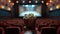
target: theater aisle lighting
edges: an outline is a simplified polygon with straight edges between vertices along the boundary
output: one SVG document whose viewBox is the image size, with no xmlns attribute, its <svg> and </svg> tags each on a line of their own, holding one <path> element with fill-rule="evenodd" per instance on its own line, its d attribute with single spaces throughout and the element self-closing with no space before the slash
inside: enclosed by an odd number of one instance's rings
<svg viewBox="0 0 60 34">
<path fill-rule="evenodd" d="M 12 0 L 8 0 L 9 4 L 11 1 Z"/>
<path fill-rule="evenodd" d="M 6 7 L 3 5 L 1 5 L 1 8 L 4 9 Z"/>
<path fill-rule="evenodd" d="M 60 7 L 60 5 L 58 5 L 57 4 L 56 9 L 59 9 Z"/>
<path fill-rule="evenodd" d="M 25 1 L 22 2 L 25 3 Z"/>
<path fill-rule="evenodd" d="M 19 3 L 19 1 L 16 1 L 16 3 Z"/>
<path fill-rule="evenodd" d="M 50 0 L 50 3 L 54 1 Z"/>
<path fill-rule="evenodd" d="M 46 5 L 49 5 L 49 3 L 46 3 Z"/>
<path fill-rule="evenodd" d="M 9 11 L 12 9 L 9 7 L 6 9 Z"/>
<path fill-rule="evenodd" d="M 11 4 L 14 5 L 14 3 Z"/>
<path fill-rule="evenodd" d="M 40 1 L 43 3 L 44 3 L 44 1 Z"/>
<path fill-rule="evenodd" d="M 50 10 L 51 11 L 54 9 L 51 7 Z"/>
<path fill-rule="evenodd" d="M 31 3 L 31 1 L 28 2 Z"/>
<path fill-rule="evenodd" d="M 36 0 L 35 3 L 38 3 L 38 1 Z"/>
</svg>

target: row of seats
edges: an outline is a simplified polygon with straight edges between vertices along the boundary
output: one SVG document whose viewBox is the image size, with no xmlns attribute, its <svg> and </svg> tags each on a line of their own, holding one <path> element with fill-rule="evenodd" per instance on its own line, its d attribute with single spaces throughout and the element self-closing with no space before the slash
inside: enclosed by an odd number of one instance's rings
<svg viewBox="0 0 60 34">
<path fill-rule="evenodd" d="M 10 25 L 10 24 L 13 24 L 13 25 L 24 25 L 26 21 L 27 22 L 28 20 L 24 21 L 24 19 L 7 19 L 7 20 L 0 20 L 0 23 L 1 25 Z M 37 24 L 37 25 L 60 25 L 60 21 L 57 20 L 52 20 L 52 19 L 37 19 L 34 21 L 35 24 Z M 33 20 L 31 20 L 29 21 L 30 24 L 33 23 Z M 31 23 L 30 22 L 31 22 Z"/>
<path fill-rule="evenodd" d="M 44 18 L 46 19 L 37 19 L 34 21 L 33 19 L 33 21 L 29 20 L 25 20 L 27 21 L 30 23 L 30 22 L 33 23 L 34 22 L 36 27 L 38 28 L 38 30 L 43 27 L 49 26 L 47 27 L 52 26 L 53 26 L 57 27 L 58 25 L 57 32 L 58 30 L 58 34 L 59 34 L 60 29 L 59 31 L 60 27 L 59 29 L 60 25 L 60 21 L 56 20 L 48 19 Z M 13 27 L 11 26 L 17 27 L 15 26 L 20 27 L 21 25 L 21 30 L 24 30 L 24 27 L 23 29 L 25 22 L 26 21 L 23 19 L 8 19 L 4 20 L 0 20 L 0 27 L 10 27 L 8 26 Z M 29 25 L 29 24 L 28 23 L 28 25 Z M 32 26 L 31 25 L 31 27 L 32 27 Z M 42 26 L 42 27 L 41 28 L 41 26 Z"/>
<path fill-rule="evenodd" d="M 22 33 L 20 27 L 5 27 L 7 28 L 0 27 L 0 34 L 24 34 L 23 30 Z M 40 30 L 42 31 L 34 31 L 35 33 L 36 34 L 60 34 L 60 27 L 56 30 L 57 29 L 53 27 L 47 28 L 49 27 L 44 27 Z M 40 33 L 38 33 L 38 32 L 39 32 Z"/>
<path fill-rule="evenodd" d="M 60 25 L 60 21 L 56 20 L 48 19 L 37 19 L 36 22 L 36 24 L 41 25 L 49 25 L 47 26 L 56 25 Z"/>
<path fill-rule="evenodd" d="M 21 34 L 21 30 L 20 27 L 5 27 L 7 28 L 0 27 L 0 34 Z"/>
</svg>

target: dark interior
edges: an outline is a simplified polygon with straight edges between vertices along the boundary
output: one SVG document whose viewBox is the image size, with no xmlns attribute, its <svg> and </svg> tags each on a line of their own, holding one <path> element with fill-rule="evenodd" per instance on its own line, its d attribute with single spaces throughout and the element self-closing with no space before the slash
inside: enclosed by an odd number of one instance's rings
<svg viewBox="0 0 60 34">
<path fill-rule="evenodd" d="M 18 28 L 9 28 L 5 29 L 5 34 L 19 34 L 19 32 Z"/>
<path fill-rule="evenodd" d="M 42 29 L 42 34 L 56 34 L 56 29 L 54 28 L 46 28 Z"/>
<path fill-rule="evenodd" d="M 24 32 L 29 31 L 31 30 L 33 33 L 34 34 L 60 34 L 60 0 L 0 0 L 0 34 L 24 34 Z M 17 29 L 17 27 L 18 27 L 18 28 Z M 53 28 L 52 29 L 52 27 L 53 27 Z"/>
<path fill-rule="evenodd" d="M 2 30 L 0 28 L 0 34 L 2 34 Z"/>
</svg>

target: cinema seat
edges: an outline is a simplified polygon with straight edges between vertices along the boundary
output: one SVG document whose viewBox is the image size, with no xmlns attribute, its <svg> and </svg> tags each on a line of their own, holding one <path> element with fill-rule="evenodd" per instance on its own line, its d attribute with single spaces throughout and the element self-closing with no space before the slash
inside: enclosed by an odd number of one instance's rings
<svg viewBox="0 0 60 34">
<path fill-rule="evenodd" d="M 4 30 L 1 26 L 0 29 L 0 34 L 4 34 Z"/>
<path fill-rule="evenodd" d="M 57 30 L 57 34 L 60 34 L 60 25 Z"/>
<path fill-rule="evenodd" d="M 5 30 L 5 34 L 20 34 L 20 28 L 16 27 L 7 27 Z"/>
<path fill-rule="evenodd" d="M 46 27 L 42 28 L 42 32 L 41 30 L 42 34 L 56 34 L 56 28 L 50 27 Z"/>
</svg>

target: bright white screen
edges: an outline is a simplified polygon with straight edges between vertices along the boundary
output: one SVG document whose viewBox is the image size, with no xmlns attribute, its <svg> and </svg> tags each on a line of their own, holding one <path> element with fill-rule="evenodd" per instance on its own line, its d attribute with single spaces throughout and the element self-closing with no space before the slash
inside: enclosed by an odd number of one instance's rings
<svg viewBox="0 0 60 34">
<path fill-rule="evenodd" d="M 34 14 L 34 16 L 42 16 L 41 13 L 41 5 L 19 5 L 19 16 L 24 16 L 26 14 Z"/>
</svg>

